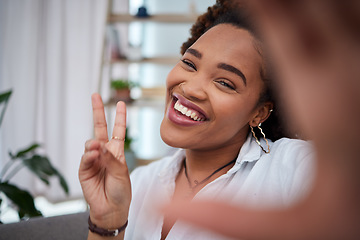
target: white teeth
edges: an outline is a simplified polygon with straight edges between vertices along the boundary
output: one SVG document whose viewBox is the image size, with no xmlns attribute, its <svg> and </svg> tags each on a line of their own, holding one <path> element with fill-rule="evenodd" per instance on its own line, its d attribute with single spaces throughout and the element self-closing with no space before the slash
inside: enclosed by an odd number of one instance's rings
<svg viewBox="0 0 360 240">
<path fill-rule="evenodd" d="M 176 101 L 174 108 L 178 110 L 178 111 L 182 111 L 181 110 L 183 107 L 177 102 Z"/>
<path fill-rule="evenodd" d="M 181 111 L 181 113 L 185 115 L 188 109 L 185 107 L 183 107 Z"/>
<path fill-rule="evenodd" d="M 179 101 L 177 101 L 174 106 L 174 110 L 175 109 L 180 112 L 184 115 L 191 118 L 196 121 L 202 121 L 203 119 L 198 116 L 197 117 L 197 112 L 194 111 L 194 112 L 186 107 L 180 104 Z"/>
</svg>

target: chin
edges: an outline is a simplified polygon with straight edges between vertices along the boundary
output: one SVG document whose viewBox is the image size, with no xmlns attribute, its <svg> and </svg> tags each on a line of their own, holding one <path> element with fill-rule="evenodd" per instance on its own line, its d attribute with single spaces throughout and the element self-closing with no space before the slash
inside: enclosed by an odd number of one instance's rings
<svg viewBox="0 0 360 240">
<path fill-rule="evenodd" d="M 167 129 L 168 128 L 164 125 L 168 124 L 164 122 L 166 122 L 165 118 L 164 118 L 160 126 L 160 134 L 161 138 L 165 144 L 166 144 L 172 147 L 176 147 L 173 142 L 174 142 L 174 138 L 176 138 L 176 136 L 171 137 L 171 135 Z"/>
<path fill-rule="evenodd" d="M 166 122 L 166 119 L 164 118 L 160 126 L 160 136 L 164 143 L 172 147 L 177 148 L 182 148 L 182 145 L 180 144 L 179 133 L 176 133 L 176 131 L 172 131 L 171 129 L 172 128 L 167 125 L 170 123 Z"/>
</svg>

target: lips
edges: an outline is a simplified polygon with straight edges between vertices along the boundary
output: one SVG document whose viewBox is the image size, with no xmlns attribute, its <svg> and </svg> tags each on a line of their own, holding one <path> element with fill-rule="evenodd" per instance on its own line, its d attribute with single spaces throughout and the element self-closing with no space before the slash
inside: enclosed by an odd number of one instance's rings
<svg viewBox="0 0 360 240">
<path fill-rule="evenodd" d="M 195 121 L 204 121 L 205 119 L 201 117 L 200 113 L 193 109 L 188 108 L 181 104 L 179 100 L 177 100 L 173 108 L 182 114 L 194 120 Z"/>
<path fill-rule="evenodd" d="M 172 102 L 169 107 L 168 112 L 168 118 L 173 122 L 179 125 L 186 126 L 190 126 L 199 124 L 203 123 L 208 120 L 208 118 L 202 109 L 195 104 L 178 94 L 174 93 L 173 96 Z"/>
</svg>

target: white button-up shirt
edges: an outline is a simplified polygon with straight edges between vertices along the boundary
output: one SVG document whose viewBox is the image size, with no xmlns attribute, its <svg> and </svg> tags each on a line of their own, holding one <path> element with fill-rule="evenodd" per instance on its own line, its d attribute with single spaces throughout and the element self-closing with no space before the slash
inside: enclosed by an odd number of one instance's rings
<svg viewBox="0 0 360 240">
<path fill-rule="evenodd" d="M 250 134 L 240 151 L 235 165 L 226 173 L 209 183 L 200 190 L 192 201 L 200 199 L 209 199 L 218 200 L 241 206 L 247 206 L 259 208 L 270 207 L 285 207 L 305 196 L 309 189 L 315 172 L 314 159 L 314 154 L 310 143 L 305 141 L 283 138 L 273 142 L 269 142 L 271 151 L 268 155 L 262 151 Z M 131 175 L 132 189 L 132 201 L 129 214 L 129 223 L 125 235 L 125 239 L 139 240 L 144 239 L 159 240 L 161 236 L 163 217 L 159 210 L 162 205 L 170 202 L 175 188 L 175 180 L 181 168 L 185 155 L 185 150 L 178 150 L 174 155 L 152 163 L 146 166 L 135 169 Z M 167 236 L 168 240 L 179 239 L 185 240 L 194 239 L 202 239 L 206 240 L 219 239 L 229 239 L 206 230 L 178 221 L 174 225 Z"/>
</svg>

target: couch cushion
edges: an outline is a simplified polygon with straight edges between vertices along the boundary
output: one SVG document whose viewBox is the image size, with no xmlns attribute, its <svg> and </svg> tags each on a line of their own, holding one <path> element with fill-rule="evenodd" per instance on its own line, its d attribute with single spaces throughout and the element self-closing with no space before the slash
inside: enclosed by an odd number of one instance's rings
<svg viewBox="0 0 360 240">
<path fill-rule="evenodd" d="M 0 240 L 15 240 L 19 239 L 34 240 L 76 240 L 87 239 L 88 231 L 88 225 L 87 221 L 89 214 L 88 212 L 79 213 L 59 216 L 53 217 L 40 217 L 32 218 L 28 220 L 15 223 L 4 224 L 0 225 Z"/>
</svg>

